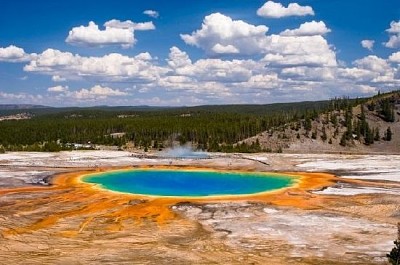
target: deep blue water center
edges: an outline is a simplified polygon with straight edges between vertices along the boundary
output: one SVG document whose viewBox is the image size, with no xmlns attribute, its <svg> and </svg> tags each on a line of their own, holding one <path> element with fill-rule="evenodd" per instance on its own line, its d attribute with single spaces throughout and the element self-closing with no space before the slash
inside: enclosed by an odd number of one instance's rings
<svg viewBox="0 0 400 265">
<path fill-rule="evenodd" d="M 181 197 L 188 196 L 211 196 L 252 194 L 262 192 L 270 191 L 290 186 L 296 181 L 293 177 L 281 175 L 261 173 L 210 171 L 204 171 L 152 169 L 140 170 L 111 171 L 99 174 L 89 175 L 83 178 L 83 181 L 90 183 L 98 184 L 103 188 L 120 192 L 145 195 L 160 196 L 176 196 Z"/>
</svg>

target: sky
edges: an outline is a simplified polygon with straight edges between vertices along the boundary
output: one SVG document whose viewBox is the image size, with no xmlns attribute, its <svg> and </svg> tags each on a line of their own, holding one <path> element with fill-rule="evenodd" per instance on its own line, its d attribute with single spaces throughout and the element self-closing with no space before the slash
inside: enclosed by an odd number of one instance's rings
<svg viewBox="0 0 400 265">
<path fill-rule="evenodd" d="M 194 0 L 98 1 L 89 0 L 49 1 L 5 0 L 0 10 L 0 104 L 38 104 L 52 106 L 137 105 L 166 106 L 187 106 L 213 104 L 260 104 L 329 99 L 342 96 L 363 97 L 378 93 L 400 89 L 400 0 L 300 0 L 296 1 L 222 0 Z"/>
</svg>

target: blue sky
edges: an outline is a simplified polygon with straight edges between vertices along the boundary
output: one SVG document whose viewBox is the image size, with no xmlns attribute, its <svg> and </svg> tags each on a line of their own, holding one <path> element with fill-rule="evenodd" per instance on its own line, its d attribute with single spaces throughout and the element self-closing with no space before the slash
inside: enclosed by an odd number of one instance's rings
<svg viewBox="0 0 400 265">
<path fill-rule="evenodd" d="M 400 88 L 400 2 L 396 0 L 376 1 L 349 0 L 255 1 L 240 0 L 164 1 L 72 1 L 3 1 L 0 13 L 0 104 L 15 103 L 26 103 L 59 106 L 124 105 L 187 105 L 252 103 L 261 104 L 265 103 L 328 99 L 337 96 L 365 96 Z"/>
</svg>

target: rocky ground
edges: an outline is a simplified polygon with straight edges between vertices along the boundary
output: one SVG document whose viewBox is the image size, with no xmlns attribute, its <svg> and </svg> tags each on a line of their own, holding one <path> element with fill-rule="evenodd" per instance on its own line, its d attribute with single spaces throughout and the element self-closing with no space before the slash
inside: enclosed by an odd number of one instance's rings
<svg viewBox="0 0 400 265">
<path fill-rule="evenodd" d="M 202 264 L 386 264 L 385 254 L 392 248 L 397 231 L 396 225 L 400 217 L 400 155 L 355 155 L 245 154 L 229 156 L 222 154 L 211 154 L 211 159 L 201 160 L 140 158 L 135 154 L 119 151 L 75 151 L 56 153 L 8 153 L 0 155 L 0 264 Z M 325 172 L 340 176 L 332 185 L 323 189 L 288 190 L 270 196 L 220 200 L 164 199 L 117 194 L 92 188 L 85 184 L 72 181 L 75 171 L 96 170 L 103 168 L 144 165 L 191 166 L 227 169 L 245 169 L 258 171 Z M 53 175 L 63 173 L 65 177 L 47 186 Z"/>
</svg>

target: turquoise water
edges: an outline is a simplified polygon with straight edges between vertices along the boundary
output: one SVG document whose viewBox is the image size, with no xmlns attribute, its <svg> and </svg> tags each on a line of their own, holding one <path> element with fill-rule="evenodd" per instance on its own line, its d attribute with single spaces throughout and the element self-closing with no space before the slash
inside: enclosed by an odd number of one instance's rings
<svg viewBox="0 0 400 265">
<path fill-rule="evenodd" d="M 285 176 L 271 175 L 260 173 L 225 172 L 209 171 L 166 170 L 152 170 L 142 170 L 114 171 L 87 176 L 82 179 L 86 182 L 97 184 L 106 189 L 121 192 L 137 194 L 159 196 L 207 196 L 252 194 L 261 192 L 270 191 L 290 186 L 295 182 L 294 177 Z"/>
</svg>

